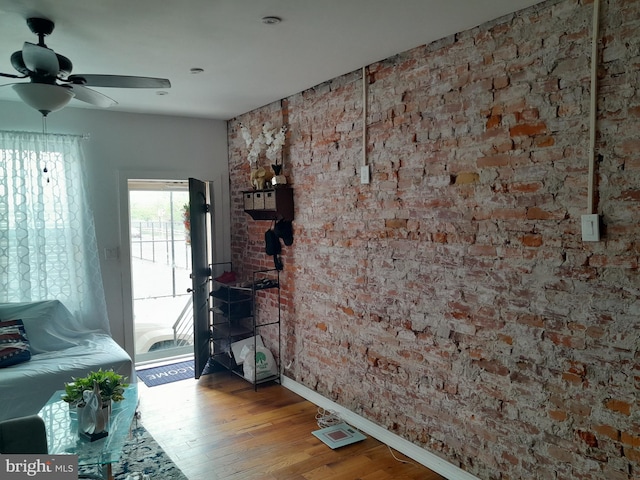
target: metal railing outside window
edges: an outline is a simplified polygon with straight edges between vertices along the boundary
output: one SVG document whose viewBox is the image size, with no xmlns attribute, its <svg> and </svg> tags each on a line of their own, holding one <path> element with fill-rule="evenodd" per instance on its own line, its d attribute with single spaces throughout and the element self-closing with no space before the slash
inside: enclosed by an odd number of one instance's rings
<svg viewBox="0 0 640 480">
<path fill-rule="evenodd" d="M 173 289 L 172 287 L 173 296 L 177 296 L 176 287 L 176 269 L 191 270 L 191 262 L 190 246 L 186 240 L 183 222 L 139 221 L 131 221 L 131 254 L 133 258 L 150 262 L 156 264 L 169 266 L 171 270 Z"/>
</svg>

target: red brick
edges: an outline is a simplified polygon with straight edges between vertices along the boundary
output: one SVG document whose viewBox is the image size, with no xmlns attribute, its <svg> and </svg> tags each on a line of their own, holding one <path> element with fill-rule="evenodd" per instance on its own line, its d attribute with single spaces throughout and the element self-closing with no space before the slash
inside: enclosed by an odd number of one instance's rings
<svg viewBox="0 0 640 480">
<path fill-rule="evenodd" d="M 406 219 L 388 219 L 386 220 L 385 221 L 385 227 L 388 229 L 406 229 L 408 220 Z"/>
<path fill-rule="evenodd" d="M 355 312 L 354 311 L 351 307 L 344 307 L 344 306 L 339 308 L 346 314 L 350 316 L 354 316 Z"/>
<path fill-rule="evenodd" d="M 568 416 L 567 412 L 559 410 L 550 410 L 549 412 L 549 416 L 554 420 L 561 422 L 565 421 L 568 417 Z"/>
<path fill-rule="evenodd" d="M 470 348 L 469 353 L 470 358 L 475 359 L 480 359 L 484 358 L 484 351 L 481 349 L 471 349 Z"/>
<path fill-rule="evenodd" d="M 543 317 L 537 315 L 529 314 L 523 314 L 517 317 L 517 323 L 518 323 L 535 327 L 542 328 L 545 326 Z"/>
<path fill-rule="evenodd" d="M 625 448 L 623 452 L 625 457 L 631 461 L 640 464 L 640 450 L 637 449 Z"/>
<path fill-rule="evenodd" d="M 509 185 L 508 190 L 512 192 L 533 193 L 537 192 L 543 188 L 543 184 L 539 182 L 533 182 L 529 183 L 514 183 Z"/>
<path fill-rule="evenodd" d="M 620 431 L 613 427 L 609 425 L 596 425 L 592 428 L 600 435 L 608 437 L 613 440 L 618 441 L 620 438 Z"/>
<path fill-rule="evenodd" d="M 566 449 L 560 447 L 555 445 L 550 445 L 547 449 L 549 455 L 557 460 L 561 462 L 568 463 L 574 463 L 576 459 L 574 454 Z"/>
<path fill-rule="evenodd" d="M 589 326 L 585 331 L 586 335 L 590 337 L 598 339 L 602 338 L 605 334 L 605 330 L 601 327 L 597 326 Z"/>
<path fill-rule="evenodd" d="M 537 147 L 550 147 L 554 145 L 555 145 L 555 141 L 554 137 L 550 136 L 539 136 L 541 137 L 536 137 L 534 141 L 534 145 Z"/>
<path fill-rule="evenodd" d="M 517 125 L 511 128 L 509 132 L 511 137 L 525 136 L 529 137 L 546 133 L 547 129 L 546 125 L 543 123 L 538 123 L 534 124 L 525 124 Z"/>
<path fill-rule="evenodd" d="M 432 235 L 432 237 L 433 241 L 437 243 L 447 243 L 447 234 L 442 232 L 437 232 Z"/>
<path fill-rule="evenodd" d="M 490 116 L 486 123 L 486 126 L 487 130 L 497 127 L 501 124 L 502 117 L 499 115 L 493 115 L 491 116 Z"/>
<path fill-rule="evenodd" d="M 493 88 L 498 89 L 506 88 L 510 83 L 509 77 L 507 76 L 504 76 L 500 77 L 494 78 L 493 83 Z"/>
<path fill-rule="evenodd" d="M 625 415 L 630 415 L 631 403 L 622 400 L 614 399 L 609 399 L 605 403 L 606 408 L 615 412 L 621 413 Z"/>
<path fill-rule="evenodd" d="M 529 247 L 539 247 L 543 245 L 543 243 L 542 236 L 538 234 L 528 234 L 524 236 L 523 235 L 522 241 L 523 245 Z"/>
<path fill-rule="evenodd" d="M 460 172 L 455 177 L 455 184 L 460 185 L 470 184 L 478 182 L 480 177 L 478 173 L 474 172 Z"/>
<path fill-rule="evenodd" d="M 629 445 L 633 447 L 640 447 L 640 436 L 636 435 L 633 435 L 627 432 L 621 432 L 620 441 L 624 444 Z"/>
<path fill-rule="evenodd" d="M 509 373 L 509 369 L 505 366 L 496 360 L 480 359 L 482 360 L 473 360 L 476 365 L 490 373 L 501 376 L 507 376 Z"/>
<path fill-rule="evenodd" d="M 622 200 L 628 200 L 636 202 L 640 201 L 640 190 L 627 190 L 622 192 L 620 196 L 618 198 Z"/>
<path fill-rule="evenodd" d="M 574 374 L 572 373 L 566 372 L 562 374 L 562 377 L 565 381 L 576 384 L 581 384 L 583 380 L 580 376 Z"/>
<path fill-rule="evenodd" d="M 486 156 L 478 158 L 477 163 L 478 168 L 495 167 L 502 167 L 510 165 L 512 158 L 511 156 L 504 154 L 500 155 L 494 155 Z"/>
<path fill-rule="evenodd" d="M 538 109 L 534 108 L 528 108 L 516 113 L 516 120 L 519 122 L 529 122 L 534 120 L 538 120 L 540 117 Z"/>
<path fill-rule="evenodd" d="M 581 440 L 585 442 L 589 447 L 596 448 L 598 447 L 598 442 L 596 437 L 592 432 L 582 431 L 578 431 L 577 433 Z"/>
<path fill-rule="evenodd" d="M 624 155 L 636 155 L 639 150 L 640 152 L 640 139 L 629 139 L 627 140 L 623 140 L 616 149 L 619 154 Z"/>
<path fill-rule="evenodd" d="M 489 245 L 473 245 L 469 247 L 469 255 L 476 256 L 487 256 L 494 257 L 496 254 L 496 247 Z"/>
<path fill-rule="evenodd" d="M 526 217 L 526 211 L 522 209 L 496 209 L 490 212 L 491 217 L 495 219 L 510 220 L 524 220 Z"/>
<path fill-rule="evenodd" d="M 569 335 L 565 335 L 554 332 L 547 332 L 546 335 L 554 344 L 567 347 L 569 348 L 581 350 L 585 348 L 585 343 L 583 338 Z"/>
<path fill-rule="evenodd" d="M 527 210 L 526 218 L 530 220 L 545 220 L 553 218 L 554 216 L 552 213 L 545 211 L 538 207 L 532 207 Z"/>
</svg>

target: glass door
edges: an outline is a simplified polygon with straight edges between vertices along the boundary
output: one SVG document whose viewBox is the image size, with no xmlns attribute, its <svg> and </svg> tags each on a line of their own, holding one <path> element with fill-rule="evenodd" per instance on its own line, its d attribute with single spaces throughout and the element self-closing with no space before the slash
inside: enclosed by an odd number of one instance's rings
<svg viewBox="0 0 640 480">
<path fill-rule="evenodd" d="M 191 257 L 188 183 L 184 181 L 146 180 L 129 180 L 130 241 L 133 299 L 135 362 L 140 363 L 184 355 L 193 354 L 193 310 L 190 290 Z"/>
</svg>

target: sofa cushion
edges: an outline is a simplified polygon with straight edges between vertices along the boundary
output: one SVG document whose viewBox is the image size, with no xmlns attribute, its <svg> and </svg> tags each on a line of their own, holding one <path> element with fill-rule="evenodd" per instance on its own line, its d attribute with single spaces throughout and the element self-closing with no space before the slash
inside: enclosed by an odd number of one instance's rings
<svg viewBox="0 0 640 480">
<path fill-rule="evenodd" d="M 22 320 L 12 320 L 8 321 L 0 321 L 0 368 L 9 366 L 28 361 L 31 357 L 30 347 Z"/>
</svg>

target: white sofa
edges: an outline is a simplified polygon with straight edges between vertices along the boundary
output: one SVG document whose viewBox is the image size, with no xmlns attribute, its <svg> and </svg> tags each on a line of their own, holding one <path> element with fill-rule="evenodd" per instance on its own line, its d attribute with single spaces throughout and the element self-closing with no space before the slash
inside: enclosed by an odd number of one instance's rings
<svg viewBox="0 0 640 480">
<path fill-rule="evenodd" d="M 35 302 L 0 304 L 0 321 L 22 319 L 31 349 L 31 360 L 0 369 L 0 420 L 36 414 L 56 390 L 63 390 L 65 382 L 71 382 L 73 377 L 80 377 L 100 368 L 104 370 L 111 369 L 128 377 L 129 381 L 135 381 L 132 359 L 111 337 L 108 333 L 100 330 L 86 331 L 78 319 L 71 314 L 62 303 L 56 300 Z"/>
</svg>

